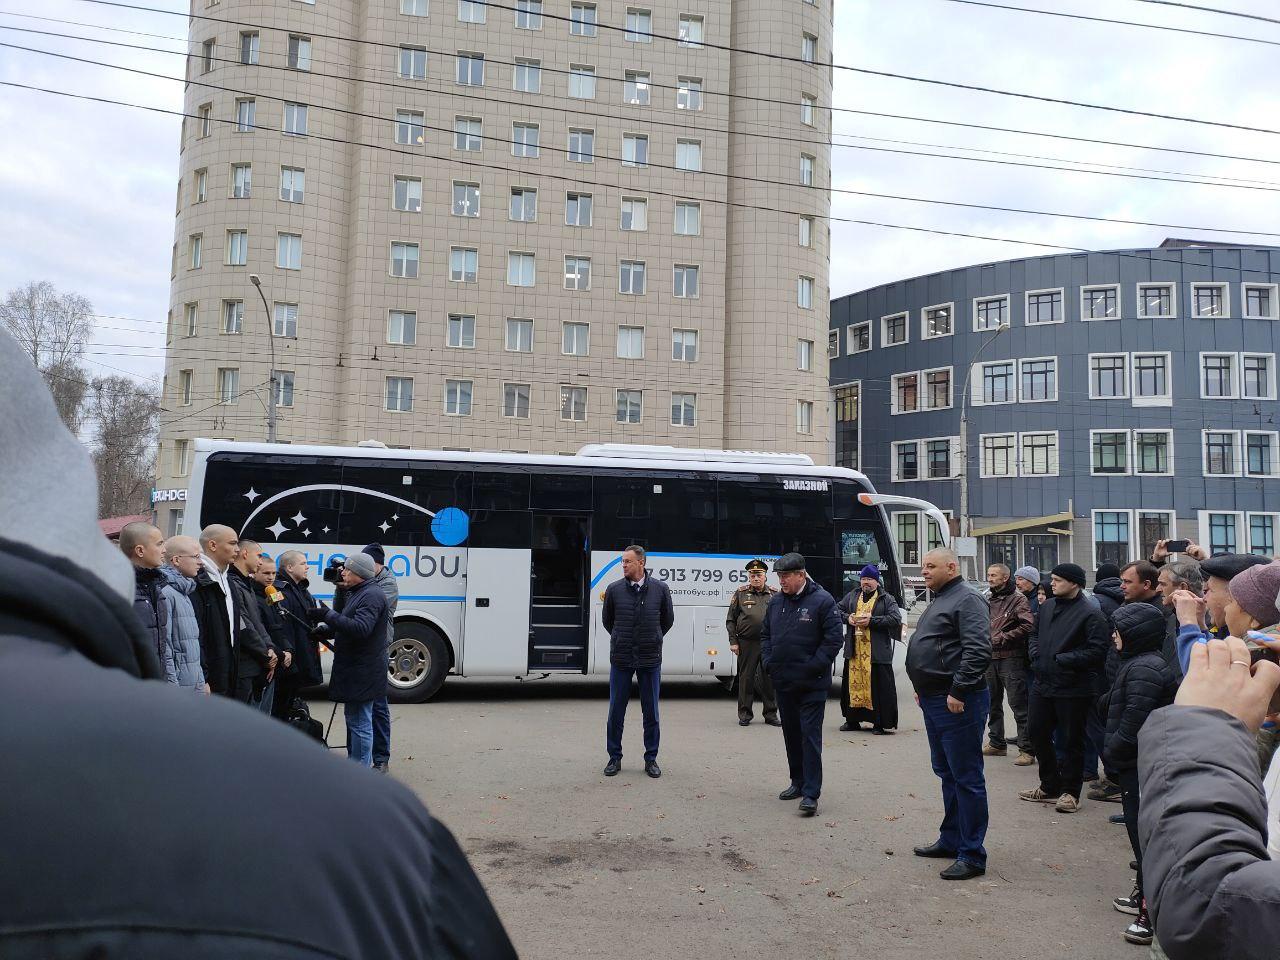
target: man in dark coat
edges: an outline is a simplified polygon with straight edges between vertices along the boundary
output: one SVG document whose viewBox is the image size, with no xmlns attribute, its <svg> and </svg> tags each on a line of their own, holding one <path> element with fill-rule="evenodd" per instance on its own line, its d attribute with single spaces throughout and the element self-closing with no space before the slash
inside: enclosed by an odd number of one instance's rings
<svg viewBox="0 0 1280 960">
<path fill-rule="evenodd" d="M 164 562 L 164 536 L 158 528 L 143 521 L 133 521 L 122 528 L 119 540 L 120 549 L 133 565 L 135 580 L 134 610 L 152 642 L 159 658 L 167 646 L 167 636 L 170 628 L 168 620 L 168 607 L 162 595 L 166 579 L 159 571 Z"/>
<path fill-rule="evenodd" d="M 385 596 L 375 580 L 376 570 L 373 559 L 363 552 L 347 557 L 342 572 L 342 582 L 346 599 L 341 613 L 320 604 L 309 613 L 312 622 L 325 622 L 333 632 L 334 659 L 329 686 L 330 700 L 344 703 L 348 756 L 363 766 L 372 768 L 373 718 L 373 703 L 387 692 L 387 627 L 389 615 Z"/>
<path fill-rule="evenodd" d="M 807 576 L 805 557 L 795 552 L 782 555 L 773 565 L 782 591 L 769 602 L 761 632 L 762 660 L 773 681 L 778 699 L 791 784 L 779 794 L 780 801 L 799 799 L 800 816 L 815 816 L 822 785 L 822 726 L 832 678 L 832 666 L 842 644 L 842 627 L 834 597 Z"/>
<path fill-rule="evenodd" d="M 1121 789 L 1124 817 L 1134 857 L 1138 864 L 1135 886 L 1129 897 L 1117 897 L 1113 905 L 1122 912 L 1136 914 L 1136 919 L 1124 933 L 1126 941 L 1142 945 L 1152 942 L 1151 926 L 1144 898 L 1138 825 L 1140 800 L 1137 768 L 1139 732 L 1151 712 L 1173 702 L 1178 683 L 1172 668 L 1162 654 L 1165 632 L 1164 616 L 1150 604 L 1138 603 L 1123 606 L 1115 612 L 1112 625 L 1121 663 L 1112 688 L 1104 698 L 1106 721 L 1105 760 Z"/>
<path fill-rule="evenodd" d="M 1109 626 L 1117 609 L 1127 601 L 1120 575 L 1120 567 L 1112 563 L 1103 563 L 1098 566 L 1095 573 L 1095 584 L 1093 588 L 1093 594 Z"/>
<path fill-rule="evenodd" d="M 323 680 L 318 643 L 308 626 L 310 611 L 316 607 L 316 602 L 309 591 L 308 567 L 305 555 L 301 551 L 291 550 L 281 554 L 278 560 L 278 574 L 274 585 L 283 597 L 280 604 L 287 612 L 282 618 L 282 630 L 287 632 L 293 656 L 291 664 L 277 673 L 277 689 L 271 714 L 280 719 L 286 719 L 293 701 L 303 689 L 321 684 Z"/>
<path fill-rule="evenodd" d="M 164 681 L 159 661 L 130 608 L 135 583 L 130 566 L 99 532 L 96 521 L 97 489 L 87 451 L 62 424 L 40 374 L 8 335 L 0 330 L 0 461 L 0 753 L 4 758 L 0 829 L 0 953 L 7 960 L 78 956 L 112 960 L 160 957 L 354 960 L 361 957 L 512 958 L 516 955 L 486 895 L 452 836 L 405 787 L 339 763 L 283 727 L 216 697 L 196 697 Z M 288 809 L 289 830 L 276 829 L 271 814 Z"/>
<path fill-rule="evenodd" d="M 861 722 L 871 722 L 873 734 L 886 735 L 897 728 L 898 723 L 897 694 L 893 668 L 894 646 L 900 636 L 903 618 L 895 599 L 884 590 L 880 570 L 874 565 L 867 565 L 860 573 L 859 589 L 851 591 L 837 603 L 837 612 L 845 628 L 844 655 L 845 666 L 842 672 L 841 708 L 844 719 L 840 731 L 861 730 Z M 870 707 L 851 705 L 851 670 L 856 678 L 869 684 L 865 690 L 854 690 L 861 695 L 870 694 Z"/>
<path fill-rule="evenodd" d="M 1108 637 L 1106 620 L 1097 604 L 1083 594 L 1087 574 L 1077 564 L 1061 563 L 1051 573 L 1052 596 L 1043 603 L 1027 649 L 1035 679 L 1029 719 L 1032 741 L 1039 767 L 1040 786 L 1019 793 L 1021 800 L 1056 804 L 1057 811 L 1067 813 L 1078 811 L 1084 771 L 1084 744 L 1087 715 L 1096 696 L 1098 674 L 1104 667 Z M 1064 760 L 1059 764 L 1054 747 L 1054 733 L 1061 728 Z"/>
<path fill-rule="evenodd" d="M 219 524 L 210 524 L 200 532 L 201 566 L 196 575 L 196 587 L 191 598 L 199 627 L 204 675 L 212 693 L 236 698 L 238 686 L 238 668 L 237 645 L 240 621 L 238 601 L 231 587 L 228 570 L 239 551 L 238 536 L 232 528 Z"/>
<path fill-rule="evenodd" d="M 1015 765 L 1028 766 L 1034 763 L 1028 727 L 1027 640 L 1033 626 L 1033 617 L 1027 600 L 1011 581 L 1009 567 L 1001 562 L 988 567 L 989 600 L 992 660 L 987 672 L 987 684 L 992 696 L 988 727 L 988 744 L 983 750 L 984 756 L 1004 756 L 1007 752 L 1005 733 L 1003 702 L 1007 693 L 1016 724 L 1016 744 L 1020 750 Z"/>
<path fill-rule="evenodd" d="M 266 713 L 270 713 L 270 705 L 264 697 L 279 662 L 279 656 L 272 642 L 270 631 L 263 617 L 263 605 L 258 602 L 259 587 L 254 578 L 261 560 L 261 546 L 254 541 L 241 540 L 237 556 L 227 571 L 228 579 L 239 610 L 237 657 L 237 699 L 254 706 Z"/>
<path fill-rule="evenodd" d="M 762 710 L 766 724 L 780 726 L 782 722 L 778 719 L 776 698 L 772 684 L 761 665 L 760 634 L 767 603 L 778 591 L 766 583 L 767 566 L 763 559 L 749 560 L 745 567 L 748 577 L 748 583 L 737 588 L 732 596 L 726 615 L 726 627 L 729 637 L 731 651 L 737 659 L 738 695 L 737 711 L 739 726 L 747 726 L 752 722 L 755 694 L 758 687 L 762 701 Z"/>
<path fill-rule="evenodd" d="M 621 769 L 623 730 L 633 674 L 638 682 L 642 707 L 645 772 L 652 778 L 661 777 L 661 770 L 656 761 L 660 742 L 659 703 L 662 647 L 665 636 L 674 624 L 674 608 L 669 589 L 665 583 L 646 574 L 644 548 L 633 544 L 622 552 L 623 577 L 606 588 L 602 609 L 602 624 L 610 637 L 610 699 L 606 731 L 607 763 L 603 771 L 605 776 L 615 776 Z"/>
<path fill-rule="evenodd" d="M 1108 632 L 1112 630 L 1113 617 L 1117 610 L 1129 601 L 1126 590 L 1134 590 L 1132 584 L 1137 578 L 1136 570 L 1130 574 L 1131 585 L 1127 588 L 1121 577 L 1121 567 L 1112 563 L 1102 563 L 1095 570 L 1095 583 L 1092 594 L 1106 620 Z M 1103 759 L 1103 746 L 1105 739 L 1105 714 L 1099 710 L 1096 701 L 1086 720 L 1084 767 L 1086 781 L 1098 778 L 1098 760 Z M 1104 760 L 1103 776 L 1091 785 L 1086 796 L 1091 800 L 1117 802 L 1121 801 L 1121 790 Z M 1109 642 L 1103 669 L 1098 672 L 1097 692 L 1099 699 L 1110 690 L 1120 666 L 1120 659 L 1116 648 Z M 1063 760 L 1064 745 L 1060 733 L 1055 738 L 1055 746 L 1060 765 Z M 1146 591 L 1135 591 L 1135 596 L 1142 596 Z M 1139 598 L 1136 602 L 1147 602 Z"/>
</svg>

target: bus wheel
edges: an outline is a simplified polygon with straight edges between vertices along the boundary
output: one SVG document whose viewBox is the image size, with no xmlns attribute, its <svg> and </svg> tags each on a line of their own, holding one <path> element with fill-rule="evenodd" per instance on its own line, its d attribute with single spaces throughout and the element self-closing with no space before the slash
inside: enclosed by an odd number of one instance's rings
<svg viewBox="0 0 1280 960">
<path fill-rule="evenodd" d="M 441 687 L 449 670 L 449 652 L 443 637 L 434 628 L 424 624 L 411 622 L 400 622 L 395 625 L 395 639 L 388 651 L 388 700 L 399 703 L 420 703 L 429 700 Z"/>
<path fill-rule="evenodd" d="M 738 678 L 736 674 L 731 676 L 716 676 L 722 686 L 726 694 L 736 697 L 738 685 Z"/>
</svg>

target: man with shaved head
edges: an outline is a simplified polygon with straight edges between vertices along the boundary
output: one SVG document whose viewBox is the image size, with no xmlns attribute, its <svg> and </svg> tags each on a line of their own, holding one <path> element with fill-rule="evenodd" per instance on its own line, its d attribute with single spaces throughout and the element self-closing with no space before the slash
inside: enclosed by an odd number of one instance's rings
<svg viewBox="0 0 1280 960">
<path fill-rule="evenodd" d="M 257 593 L 261 588 L 254 578 L 262 562 L 262 547 L 255 541 L 242 539 L 236 556 L 227 572 L 233 595 L 239 606 L 240 619 L 237 637 L 237 681 L 236 698 L 269 713 L 271 708 L 272 682 L 278 659 L 264 618 L 265 602 L 259 604 Z"/>
<path fill-rule="evenodd" d="M 229 580 L 228 570 L 239 549 L 238 535 L 232 528 L 219 524 L 211 524 L 203 529 L 199 535 L 200 567 L 196 575 L 196 587 L 191 600 L 198 621 L 206 681 L 212 693 L 231 697 L 235 695 L 237 680 L 236 648 L 238 617 L 238 605 L 234 597 Z"/>
<path fill-rule="evenodd" d="M 199 543 L 192 537 L 174 536 L 164 543 L 165 564 L 160 571 L 165 580 L 162 590 L 169 626 L 166 642 L 161 651 L 161 663 L 166 681 L 182 688 L 208 694 L 209 688 L 205 682 L 200 641 L 199 624 L 191 599 L 196 587 L 195 577 L 201 567 Z"/>
<path fill-rule="evenodd" d="M 144 521 L 136 521 L 125 525 L 121 531 L 119 545 L 121 550 L 133 565 L 135 578 L 134 609 L 158 656 L 162 653 L 168 630 L 168 621 L 161 592 L 165 581 L 159 570 L 163 562 L 163 535 L 159 529 Z"/>
<path fill-rule="evenodd" d="M 943 879 L 962 880 L 985 874 L 986 852 L 983 845 L 988 824 L 988 809 L 981 743 L 991 703 L 986 676 L 992 657 L 990 610 L 986 601 L 960 577 L 956 553 L 938 548 L 924 555 L 921 572 L 933 599 L 921 617 L 908 645 L 906 668 L 924 716 L 933 770 L 942 782 L 944 816 L 936 842 L 914 848 L 915 856 L 955 860 L 939 874 Z"/>
</svg>

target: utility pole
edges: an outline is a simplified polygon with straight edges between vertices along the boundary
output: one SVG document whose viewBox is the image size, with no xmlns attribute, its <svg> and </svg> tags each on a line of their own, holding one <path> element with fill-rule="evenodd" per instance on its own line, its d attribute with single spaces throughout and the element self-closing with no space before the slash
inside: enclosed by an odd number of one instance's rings
<svg viewBox="0 0 1280 960">
<path fill-rule="evenodd" d="M 959 442 L 960 466 L 961 470 L 959 478 L 960 490 L 959 521 L 960 537 L 968 537 L 970 528 L 969 517 L 968 476 L 968 425 L 967 414 L 970 380 L 973 366 L 981 355 L 998 337 L 1009 329 L 1009 323 L 1002 323 L 978 348 L 970 357 L 967 364 L 964 382 L 961 393 L 961 412 Z M 972 579 L 976 575 L 972 560 L 968 565 L 972 575 L 967 579 Z"/>
<path fill-rule="evenodd" d="M 270 361 L 271 365 L 270 374 L 270 390 L 267 427 L 269 443 L 277 443 L 277 406 L 278 392 L 276 362 L 275 358 L 273 321 L 267 301 L 261 285 L 261 278 L 256 274 L 250 274 L 249 279 L 256 289 L 263 303 L 267 326 Z"/>
</svg>

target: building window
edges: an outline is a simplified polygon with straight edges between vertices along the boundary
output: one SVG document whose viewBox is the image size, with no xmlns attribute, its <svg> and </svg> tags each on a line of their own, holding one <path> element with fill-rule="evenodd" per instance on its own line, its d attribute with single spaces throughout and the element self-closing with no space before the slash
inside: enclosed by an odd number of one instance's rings
<svg viewBox="0 0 1280 960">
<path fill-rule="evenodd" d="M 532 188 L 512 187 L 510 198 L 509 216 L 512 221 L 529 222 L 536 222 L 537 212 L 537 190 Z"/>
<path fill-rule="evenodd" d="M 895 534 L 897 553 L 902 562 L 907 565 L 918 566 L 920 561 L 919 526 L 919 514 L 913 512 L 895 513 Z"/>
<path fill-rule="evenodd" d="M 461 117 L 455 117 L 455 149 L 472 152 L 480 151 L 483 145 L 482 122 L 479 118 Z"/>
<path fill-rule="evenodd" d="M 981 460 L 981 476 L 986 478 L 1013 477 L 1017 476 L 1016 434 L 995 434 L 980 436 Z"/>
<path fill-rule="evenodd" d="M 419 247 L 418 243 L 396 242 L 391 242 L 390 275 L 394 277 L 405 278 L 417 278 L 419 270 Z"/>
<path fill-rule="evenodd" d="M 413 396 L 413 378 L 397 377 L 387 377 L 385 381 L 386 387 L 386 410 L 393 412 L 412 412 Z"/>
<path fill-rule="evenodd" d="M 311 71 L 312 53 L 312 42 L 310 38 L 304 36 L 290 35 L 288 42 L 287 63 L 291 69 L 306 72 Z M 425 50 L 423 56 L 423 74 L 425 77 Z"/>
<path fill-rule="evenodd" d="M 305 195 L 305 170 L 302 168 L 282 166 L 280 170 L 280 199 L 285 202 L 302 203 Z"/>
<path fill-rule="evenodd" d="M 803 371 L 811 371 L 813 367 L 814 342 L 812 340 L 800 339 L 797 342 L 797 369 Z"/>
<path fill-rule="evenodd" d="M 1089 355 L 1090 375 L 1090 399 L 1122 399 L 1128 397 L 1128 358 L 1126 354 Z"/>
<path fill-rule="evenodd" d="M 415 16 L 428 16 L 428 0 L 400 0 L 400 12 L 402 15 Z"/>
<path fill-rule="evenodd" d="M 539 157 L 539 128 L 537 124 L 515 123 L 513 127 L 512 154 L 517 157 L 534 158 Z"/>
<path fill-rule="evenodd" d="M 308 135 L 308 108 L 306 104 L 287 102 L 284 104 L 283 123 L 282 129 L 285 135 L 302 136 Z"/>
<path fill-rule="evenodd" d="M 247 262 L 247 255 L 248 235 L 246 230 L 231 230 L 227 232 L 226 257 L 226 264 L 230 266 L 244 266 Z"/>
<path fill-rule="evenodd" d="M 647 231 L 647 200 L 641 198 L 623 197 L 621 204 L 621 229 L 625 231 Z"/>
<path fill-rule="evenodd" d="M 1055 431 L 1043 433 L 1024 433 L 1020 435 L 1021 448 L 1020 471 L 1023 477 L 1044 476 L 1057 476 L 1059 472 L 1059 452 L 1058 435 Z"/>
<path fill-rule="evenodd" d="M 527 252 L 509 252 L 508 257 L 507 285 L 521 287 L 533 287 L 536 282 L 536 275 L 535 254 Z"/>
<path fill-rule="evenodd" d="M 647 166 L 648 160 L 648 139 L 647 135 L 626 134 L 623 138 L 623 165 L 642 167 Z"/>
<path fill-rule="evenodd" d="M 450 314 L 447 319 L 446 338 L 446 345 L 451 348 L 462 349 L 475 349 L 475 317 L 471 315 Z"/>
<path fill-rule="evenodd" d="M 926 456 L 927 479 L 950 479 L 952 475 L 952 440 L 947 438 L 924 440 Z"/>
<path fill-rule="evenodd" d="M 814 126 L 814 112 L 816 104 L 816 98 L 807 94 L 802 94 L 801 99 L 801 105 L 800 118 L 802 123 L 810 126 Z"/>
<path fill-rule="evenodd" d="M 623 102 L 629 105 L 649 105 L 651 100 L 651 74 L 645 71 L 626 70 L 624 74 Z"/>
<path fill-rule="evenodd" d="M 526 419 L 530 416 L 530 402 L 531 384 L 523 383 L 505 383 L 503 387 L 503 417 Z"/>
<path fill-rule="evenodd" d="M 813 305 L 814 283 L 813 278 L 801 276 L 797 281 L 797 306 L 803 309 L 812 309 Z"/>
<path fill-rule="evenodd" d="M 1249 536 L 1249 549 L 1252 554 L 1272 558 L 1275 554 L 1277 514 L 1248 514 Z"/>
<path fill-rule="evenodd" d="M 671 405 L 671 425 L 691 427 L 696 426 L 697 416 L 697 410 L 696 406 L 697 400 L 696 394 L 690 393 L 673 393 Z"/>
<path fill-rule="evenodd" d="M 626 14 L 626 31 L 623 38 L 628 42 L 649 43 L 652 39 L 652 16 L 649 10 L 629 8 Z"/>
<path fill-rule="evenodd" d="M 570 290 L 584 291 L 590 289 L 591 267 L 591 258 L 572 256 L 565 256 L 564 261 L 564 288 Z"/>
<path fill-rule="evenodd" d="M 1238 431 L 1219 431 L 1207 430 L 1203 432 L 1204 442 L 1204 472 L 1206 476 L 1238 476 L 1242 473 L 1239 447 L 1240 435 Z"/>
<path fill-rule="evenodd" d="M 914 412 L 920 409 L 919 400 L 919 374 L 915 373 L 896 374 L 892 378 L 892 398 L 893 402 L 892 413 L 903 413 Z"/>
<path fill-rule="evenodd" d="M 1081 288 L 1081 315 L 1083 320 L 1118 319 L 1120 315 L 1120 290 L 1117 285 L 1085 287 Z"/>
<path fill-rule="evenodd" d="M 410 346 L 416 344 L 416 311 L 392 310 L 388 312 L 387 340 L 388 344 Z"/>
<path fill-rule="evenodd" d="M 273 307 L 273 335 L 277 337 L 292 338 L 297 338 L 298 304 L 294 302 L 274 302 Z"/>
<path fill-rule="evenodd" d="M 678 139 L 676 145 L 675 164 L 677 169 L 696 172 L 702 170 L 702 144 L 700 140 Z"/>
<path fill-rule="evenodd" d="M 922 338 L 927 339 L 953 335 L 953 308 L 951 304 L 944 304 L 923 309 Z"/>
<path fill-rule="evenodd" d="M 451 210 L 453 216 L 464 217 L 478 217 L 480 213 L 480 187 L 478 183 L 470 182 L 459 182 L 455 181 L 452 186 L 452 201 Z"/>
<path fill-rule="evenodd" d="M 185 321 L 185 336 L 190 337 L 195 336 L 198 331 L 198 303 L 186 303 L 184 307 Z"/>
<path fill-rule="evenodd" d="M 251 164 L 232 164 L 232 198 L 239 199 L 247 199 L 251 197 Z"/>
<path fill-rule="evenodd" d="M 810 216 L 800 216 L 798 219 L 798 245 L 807 248 L 812 247 L 813 243 L 813 234 L 814 218 Z"/>
<path fill-rule="evenodd" d="M 1276 392 L 1274 370 L 1275 354 L 1243 354 L 1241 358 L 1242 384 L 1241 395 L 1243 399 L 1272 400 L 1276 398 Z"/>
<path fill-rule="evenodd" d="M 476 53 L 467 53 L 459 52 L 456 58 L 456 82 L 460 85 L 482 86 L 484 82 L 484 55 Z"/>
<path fill-rule="evenodd" d="M 810 401 L 797 401 L 796 412 L 796 431 L 800 434 L 811 434 L 813 430 L 813 412 L 814 404 Z"/>
<path fill-rule="evenodd" d="M 592 223 L 592 194 L 567 193 L 566 206 L 566 226 L 590 227 Z"/>
<path fill-rule="evenodd" d="M 393 207 L 396 211 L 417 213 L 421 211 L 422 201 L 422 181 L 418 178 L 396 176 L 393 183 Z"/>
<path fill-rule="evenodd" d="M 594 67 L 576 64 L 571 64 L 570 69 L 568 93 L 569 97 L 580 99 L 596 99 L 596 75 Z"/>
<path fill-rule="evenodd" d="M 174 440 L 173 457 L 173 470 L 175 476 L 187 476 L 189 468 L 189 441 L 184 439 Z"/>
<path fill-rule="evenodd" d="M 281 269 L 300 270 L 302 259 L 302 236 L 298 234 L 284 233 L 279 233 L 278 237 L 276 266 Z"/>
<path fill-rule="evenodd" d="M 540 61 L 532 60 L 516 59 L 513 72 L 513 87 L 515 91 L 535 94 L 540 93 L 541 79 Z"/>
<path fill-rule="evenodd" d="M 1003 324 L 1008 323 L 1009 317 L 1009 299 L 1007 295 L 1002 296 L 979 298 L 974 301 L 974 330 L 979 331 L 986 331 L 995 330 Z"/>
<path fill-rule="evenodd" d="M 573 3 L 571 6 L 570 31 L 571 36 L 592 37 L 597 36 L 597 8 L 595 4 L 581 3 Z"/>
<path fill-rule="evenodd" d="M 244 304 L 242 300 L 223 300 L 223 333 L 235 335 L 242 333 L 242 328 L 244 312 Z"/>
<path fill-rule="evenodd" d="M 621 326 L 618 331 L 617 344 L 617 357 L 624 359 L 643 359 L 644 353 L 644 328 L 635 326 Z"/>
<path fill-rule="evenodd" d="M 198 204 L 206 201 L 207 197 L 208 176 L 206 167 L 194 171 L 193 202 Z"/>
<path fill-rule="evenodd" d="M 1277 319 L 1277 284 L 1243 284 L 1244 295 L 1245 319 L 1263 319 L 1272 320 Z"/>
<path fill-rule="evenodd" d="M 952 377 L 950 368 L 924 371 L 925 384 L 924 409 L 940 409 L 949 408 L 952 404 Z"/>
<path fill-rule="evenodd" d="M 1238 396 L 1236 372 L 1236 354 L 1201 354 L 1201 397 L 1207 399 L 1229 399 Z"/>
<path fill-rule="evenodd" d="M 473 248 L 452 247 L 450 251 L 450 278 L 451 282 L 468 283 L 476 283 L 478 278 L 478 250 Z"/>
<path fill-rule="evenodd" d="M 846 350 L 849 355 L 870 351 L 871 347 L 871 325 L 868 321 L 863 323 L 848 325 L 846 332 Z"/>
<path fill-rule="evenodd" d="M 1227 284 L 1192 284 L 1192 297 L 1193 317 L 1211 319 L 1223 318 L 1229 315 L 1228 288 Z"/>
<path fill-rule="evenodd" d="M 1029 291 L 1026 296 L 1026 325 L 1036 325 L 1064 322 L 1063 301 L 1063 290 Z"/>
<path fill-rule="evenodd" d="M 815 159 L 812 155 L 801 154 L 799 165 L 799 183 L 803 186 L 814 186 L 814 171 Z"/>
<path fill-rule="evenodd" d="M 403 46 L 399 47 L 399 57 L 398 72 L 400 79 L 421 80 L 426 79 L 427 61 L 427 51 L 424 47 Z"/>
<path fill-rule="evenodd" d="M 1176 307 L 1174 285 L 1165 283 L 1138 284 L 1138 293 L 1139 317 L 1144 318 L 1171 318 L 1176 316 Z"/>
<path fill-rule="evenodd" d="M 201 62 L 202 74 L 208 74 L 213 70 L 216 58 L 215 54 L 216 48 L 216 40 L 211 38 L 207 40 L 203 41 L 201 48 Z M 248 63 L 249 61 L 244 60 L 244 47 L 242 43 L 242 62 Z"/>
<path fill-rule="evenodd" d="M 1142 401 L 1171 401 L 1171 393 L 1169 372 L 1170 362 L 1170 355 L 1166 353 L 1158 354 L 1134 354 L 1132 358 L 1133 395 L 1135 403 Z"/>
<path fill-rule="evenodd" d="M 239 397 L 239 368 L 218 368 L 218 394 L 219 402 L 223 404 L 235 404 Z"/>
<path fill-rule="evenodd" d="M 1278 445 L 1280 434 L 1273 432 L 1254 432 L 1244 431 L 1245 455 L 1245 475 L 1253 477 L 1275 477 L 1280 466 Z"/>
<path fill-rule="evenodd" d="M 505 349 L 509 352 L 516 352 L 531 353 L 533 349 L 534 323 L 532 319 L 514 318 L 506 318 L 506 340 Z"/>
<path fill-rule="evenodd" d="M 197 121 L 197 138 L 205 138 L 209 136 L 211 132 L 212 114 L 212 104 L 203 104 L 198 108 Z"/>
<path fill-rule="evenodd" d="M 689 329 L 674 329 L 672 336 L 672 360 L 683 362 L 696 362 L 698 351 L 698 331 Z"/>
<path fill-rule="evenodd" d="M 835 465 L 853 470 L 860 469 L 860 383 L 852 383 L 835 388 L 833 394 L 835 441 Z"/>
<path fill-rule="evenodd" d="M 486 13 L 487 7 L 486 0 L 459 0 L 457 18 L 459 22 L 475 24 L 484 24 L 486 20 Z"/>
<path fill-rule="evenodd" d="M 1057 401 L 1056 358 L 1039 358 L 1019 361 L 1020 373 L 1020 402 Z"/>
<path fill-rule="evenodd" d="M 998 361 L 979 364 L 980 375 L 978 379 L 981 385 L 981 404 L 990 404 L 1011 403 L 1016 401 L 1016 377 L 1014 361 Z"/>
<path fill-rule="evenodd" d="M 470 416 L 472 409 L 472 380 L 462 380 L 446 379 L 445 388 L 445 414 L 451 416 Z"/>
<path fill-rule="evenodd" d="M 257 65 L 260 61 L 260 34 L 256 31 L 246 31 L 240 33 L 240 63 L 244 65 Z M 212 52 L 212 40 L 206 43 L 206 52 Z"/>
<path fill-rule="evenodd" d="M 578 322 L 564 322 L 562 332 L 562 354 L 572 356 L 589 356 L 589 324 Z"/>
<path fill-rule="evenodd" d="M 642 261 L 621 261 L 619 269 L 619 294 L 642 295 L 646 292 L 646 264 Z"/>
<path fill-rule="evenodd" d="M 1129 474 L 1128 454 L 1129 436 L 1127 431 L 1091 431 L 1092 458 L 1091 463 L 1091 473 L 1095 475 L 1125 475 Z"/>
<path fill-rule="evenodd" d="M 202 265 L 202 234 L 192 234 L 188 240 L 188 260 L 190 269 L 199 269 Z"/>
<path fill-rule="evenodd" d="M 594 159 L 594 130 L 586 129 L 570 129 L 569 133 L 567 158 L 569 162 L 586 163 L 592 163 Z"/>
<path fill-rule="evenodd" d="M 542 0 L 516 0 L 516 10 L 515 25 L 516 29 L 537 30 L 542 29 L 542 13 L 543 7 Z"/>
<path fill-rule="evenodd" d="M 698 111 L 702 109 L 702 82 L 701 78 L 685 77 L 679 77 L 676 95 L 676 105 L 677 109 Z"/>
<path fill-rule="evenodd" d="M 255 129 L 256 107 L 256 101 L 251 98 L 240 98 L 235 101 L 236 132 L 250 132 Z"/>
<path fill-rule="evenodd" d="M 294 386 L 295 376 L 293 371 L 276 370 L 272 372 L 275 378 L 277 405 L 281 407 L 292 407 L 294 398 Z"/>
<path fill-rule="evenodd" d="M 561 398 L 561 408 L 560 419 L 567 421 L 586 421 L 587 391 L 585 387 L 561 386 L 560 390 Z"/>
<path fill-rule="evenodd" d="M 1112 563 L 1119 565 L 1127 564 L 1130 560 L 1131 538 L 1131 518 L 1129 510 L 1117 511 L 1100 510 L 1093 513 L 1093 528 L 1095 564 Z"/>
<path fill-rule="evenodd" d="M 699 294 L 699 276 L 700 268 L 695 265 L 688 265 L 676 264 L 673 271 L 674 275 L 674 288 L 673 295 L 677 298 L 697 298 Z"/>
<path fill-rule="evenodd" d="M 394 138 L 396 144 L 405 145 L 423 145 L 425 141 L 425 114 L 420 111 L 407 111 L 401 110 L 396 112 L 396 118 L 394 126 Z"/>
<path fill-rule="evenodd" d="M 680 15 L 678 23 L 678 45 L 689 47 L 701 47 L 703 40 L 703 30 L 704 22 L 701 16 Z"/>
<path fill-rule="evenodd" d="M 1140 475 L 1172 475 L 1172 463 L 1173 433 L 1169 430 L 1134 430 L 1134 473 Z"/>
<path fill-rule="evenodd" d="M 700 236 L 700 204 L 691 202 L 677 202 L 675 206 L 675 220 L 674 231 L 676 235 L 689 236 Z"/>
<path fill-rule="evenodd" d="M 827 349 L 827 356 L 828 360 L 834 359 L 839 356 L 839 333 L 838 329 L 830 329 L 828 332 Z"/>
<path fill-rule="evenodd" d="M 630 390 L 618 389 L 616 393 L 616 422 L 637 424 L 641 422 L 642 414 L 642 402 L 643 392 L 639 390 Z"/>
<path fill-rule="evenodd" d="M 1223 553 L 1238 553 L 1239 536 L 1238 538 L 1239 515 L 1235 513 L 1207 513 L 1208 544 L 1211 556 Z"/>
<path fill-rule="evenodd" d="M 808 63 L 815 63 L 817 58 L 817 52 L 818 42 L 817 37 L 807 34 L 802 34 L 801 59 Z"/>
<path fill-rule="evenodd" d="M 882 331 L 881 343 L 883 347 L 893 346 L 907 343 L 909 338 L 909 318 L 907 313 L 901 313 L 884 317 L 881 319 Z"/>
</svg>

